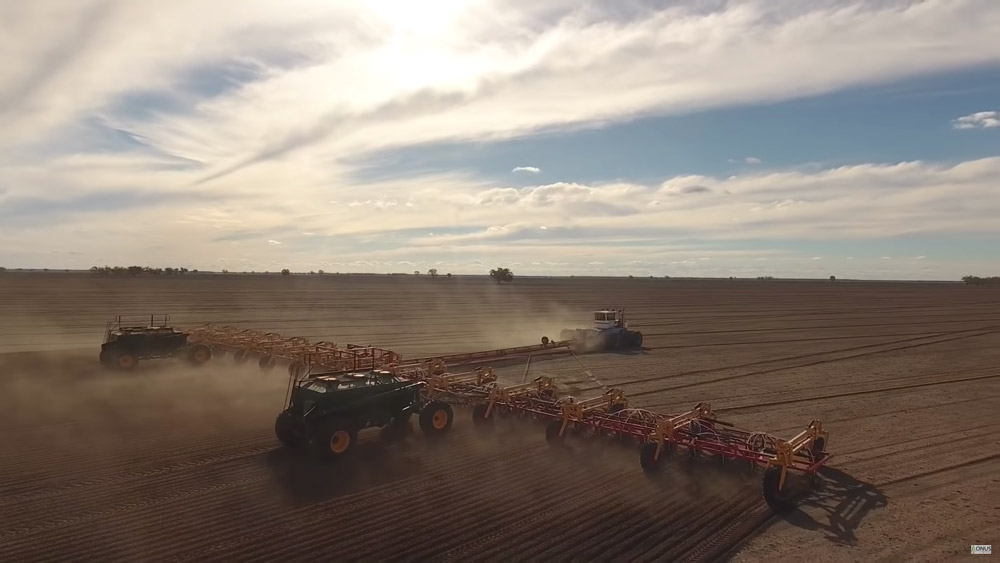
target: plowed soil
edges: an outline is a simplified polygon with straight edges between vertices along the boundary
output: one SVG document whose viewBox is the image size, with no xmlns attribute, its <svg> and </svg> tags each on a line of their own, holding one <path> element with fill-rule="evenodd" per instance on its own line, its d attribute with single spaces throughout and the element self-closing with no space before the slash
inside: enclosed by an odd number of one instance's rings
<svg viewBox="0 0 1000 563">
<path fill-rule="evenodd" d="M 82 274 L 6 272 L 0 283 L 0 561 L 73 560 L 418 560 L 699 561 L 718 560 L 963 560 L 971 545 L 1000 542 L 1000 292 L 955 284 L 522 278 L 501 287 L 484 278 L 357 276 L 191 276 L 114 279 Z M 399 440 L 368 429 L 353 461 L 320 464 L 282 450 L 272 432 L 274 417 L 282 407 L 288 378 L 283 371 L 262 372 L 220 356 L 199 370 L 167 361 L 145 361 L 134 374 L 106 373 L 96 363 L 105 321 L 117 313 L 170 313 L 175 324 L 225 323 L 319 340 L 377 344 L 412 357 L 534 343 L 565 328 L 588 325 L 590 311 L 608 305 L 625 307 L 631 326 L 644 332 L 644 351 L 633 354 L 597 354 L 532 361 L 529 376 L 552 375 L 565 395 L 596 396 L 605 384 L 625 389 L 633 406 L 678 413 L 706 400 L 729 423 L 790 437 L 818 418 L 831 433 L 828 449 L 836 456 L 816 489 L 792 514 L 773 514 L 761 500 L 759 475 L 744 477 L 712 460 L 674 461 L 661 480 L 644 477 L 635 448 L 577 443 L 567 452 L 551 451 L 538 424 L 508 422 L 487 436 L 473 430 L 469 412 L 460 408 L 452 431 L 441 443 L 426 441 L 418 430 Z M 499 369 L 504 382 L 521 382 L 525 365 L 513 363 Z"/>
</svg>

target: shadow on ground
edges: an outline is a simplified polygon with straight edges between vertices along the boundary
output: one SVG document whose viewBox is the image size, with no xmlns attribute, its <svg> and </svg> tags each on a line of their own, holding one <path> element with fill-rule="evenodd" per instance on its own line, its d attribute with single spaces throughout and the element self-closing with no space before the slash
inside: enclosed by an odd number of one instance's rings
<svg viewBox="0 0 1000 563">
<path fill-rule="evenodd" d="M 815 491 L 800 500 L 798 508 L 784 515 L 783 519 L 791 524 L 804 529 L 821 531 L 830 542 L 843 545 L 852 545 L 856 540 L 855 531 L 862 521 L 872 510 L 885 507 L 888 503 L 887 497 L 879 489 L 868 483 L 860 481 L 840 470 L 830 467 L 825 467 L 819 470 Z"/>
<path fill-rule="evenodd" d="M 271 472 L 271 481 L 287 500 L 295 504 L 308 504 L 329 499 L 420 474 L 424 469 L 419 451 L 433 448 L 437 444 L 414 444 L 411 435 L 404 438 L 396 436 L 390 438 L 384 432 L 369 430 L 348 459 L 331 461 L 314 459 L 305 449 L 279 447 L 261 455 L 259 460 Z"/>
</svg>

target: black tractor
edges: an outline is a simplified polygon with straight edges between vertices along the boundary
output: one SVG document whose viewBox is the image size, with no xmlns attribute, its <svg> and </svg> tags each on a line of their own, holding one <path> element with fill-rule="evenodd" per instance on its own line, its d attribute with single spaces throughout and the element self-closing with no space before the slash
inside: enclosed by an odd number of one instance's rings
<svg viewBox="0 0 1000 563">
<path fill-rule="evenodd" d="M 451 428 L 454 416 L 451 406 L 441 401 L 426 400 L 422 392 L 423 382 L 403 381 L 388 371 L 374 370 L 359 372 L 334 372 L 310 375 L 303 379 L 291 378 L 284 409 L 276 418 L 275 435 L 286 447 L 307 449 L 312 456 L 322 459 L 338 459 L 350 455 L 357 443 L 359 430 L 378 427 L 401 432 L 409 428 L 411 415 L 418 414 L 420 428 L 429 437 L 439 437 Z"/>
<path fill-rule="evenodd" d="M 128 371 L 136 368 L 141 359 L 151 359 L 181 358 L 193 365 L 201 365 L 211 360 L 212 352 L 208 345 L 188 343 L 188 334 L 169 326 L 169 315 L 154 315 L 138 317 L 128 317 L 119 315 L 107 323 L 104 340 L 99 357 L 101 364 L 107 368 Z"/>
</svg>

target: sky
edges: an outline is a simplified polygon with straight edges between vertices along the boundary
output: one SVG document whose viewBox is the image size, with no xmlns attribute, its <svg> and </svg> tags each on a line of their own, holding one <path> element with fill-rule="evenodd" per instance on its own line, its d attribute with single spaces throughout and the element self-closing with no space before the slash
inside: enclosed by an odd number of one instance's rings
<svg viewBox="0 0 1000 563">
<path fill-rule="evenodd" d="M 955 280 L 964 275 L 1000 275 L 1000 3 L 995 0 L 617 0 L 483 0 L 419 2 L 396 0 L 239 0 L 148 2 L 121 0 L 0 0 L 0 267 L 77 269 L 106 264 L 240 271 L 417 272 L 480 274 L 502 265 L 521 275 L 753 276 Z"/>
</svg>

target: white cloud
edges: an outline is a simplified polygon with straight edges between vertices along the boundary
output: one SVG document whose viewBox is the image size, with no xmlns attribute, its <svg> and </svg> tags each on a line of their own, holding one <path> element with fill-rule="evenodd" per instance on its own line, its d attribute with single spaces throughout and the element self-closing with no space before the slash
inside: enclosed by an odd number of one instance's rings
<svg viewBox="0 0 1000 563">
<path fill-rule="evenodd" d="M 1000 127 L 1000 111 L 983 111 L 960 117 L 953 121 L 953 127 L 956 129 L 995 128 Z"/>
<path fill-rule="evenodd" d="M 748 157 L 743 160 L 748 164 L 761 164 L 762 160 L 758 158 L 754 157 Z"/>
<path fill-rule="evenodd" d="M 771 172 L 724 178 L 690 175 L 647 184 L 562 182 L 520 188 L 461 173 L 417 174 L 405 180 L 365 179 L 354 164 L 377 150 L 443 140 L 497 140 L 538 131 L 596 125 L 652 113 L 665 114 L 804 96 L 999 60 L 1000 5 L 991 0 L 930 0 L 918 3 L 845 0 L 819 7 L 791 1 L 750 0 L 737 3 L 687 3 L 640 10 L 600 2 L 442 1 L 419 6 L 390 1 L 222 0 L 208 4 L 189 0 L 158 4 L 88 0 L 12 2 L 0 19 L 0 101 L 0 259 L 25 262 L 71 243 L 80 267 L 100 257 L 134 263 L 151 256 L 210 265 L 220 253 L 259 271 L 297 262 L 390 267 L 380 253 L 464 254 L 464 264 L 539 251 L 539 262 L 605 262 L 608 268 L 652 253 L 667 262 L 697 259 L 692 249 L 671 244 L 677 235 L 722 244 L 752 236 L 760 240 L 854 238 L 949 232 L 995 233 L 997 158 L 946 167 L 918 162 L 861 165 L 814 172 Z M 130 142 L 114 151 L 88 149 L 110 132 Z M 712 259 L 743 259 L 723 248 Z M 428 231 L 439 233 L 437 246 L 422 239 Z"/>
<path fill-rule="evenodd" d="M 279 245 L 283 244 L 281 241 L 273 240 L 274 239 L 266 241 L 271 245 Z"/>
<path fill-rule="evenodd" d="M 525 172 L 535 174 L 541 172 L 540 168 L 532 166 L 519 166 L 512 169 L 512 172 L 516 173 L 519 172 Z"/>
</svg>

